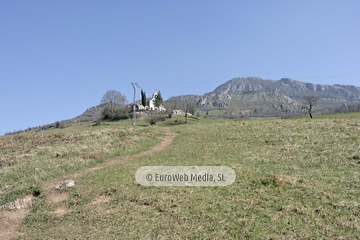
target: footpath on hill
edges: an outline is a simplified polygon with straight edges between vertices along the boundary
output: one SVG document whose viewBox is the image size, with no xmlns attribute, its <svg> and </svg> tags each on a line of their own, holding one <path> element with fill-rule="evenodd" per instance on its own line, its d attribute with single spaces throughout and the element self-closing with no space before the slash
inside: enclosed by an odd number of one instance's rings
<svg viewBox="0 0 360 240">
<path fill-rule="evenodd" d="M 167 148 L 171 143 L 175 137 L 176 137 L 177 133 L 171 131 L 169 127 L 164 127 L 165 136 L 161 138 L 161 142 L 148 150 L 134 155 L 115 158 L 113 159 L 108 159 L 102 163 L 90 168 L 84 169 L 75 173 L 60 177 L 44 183 L 42 186 L 42 194 L 45 194 L 47 200 L 54 203 L 63 201 L 67 199 L 68 193 L 56 190 L 56 186 L 63 181 L 69 179 L 74 179 L 93 171 L 108 167 L 112 165 L 124 162 L 136 157 L 140 157 L 142 156 L 149 155 Z M 31 209 L 31 200 L 36 197 L 32 196 L 26 196 L 13 202 L 8 204 L 12 210 L 8 210 L 4 209 L 0 210 L 0 240 L 7 240 L 16 237 L 20 229 L 22 223 L 26 216 L 30 213 Z"/>
</svg>

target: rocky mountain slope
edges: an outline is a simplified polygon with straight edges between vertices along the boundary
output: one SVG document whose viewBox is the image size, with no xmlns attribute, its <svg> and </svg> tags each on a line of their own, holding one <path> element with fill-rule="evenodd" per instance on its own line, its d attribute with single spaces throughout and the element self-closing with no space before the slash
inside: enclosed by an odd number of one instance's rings
<svg viewBox="0 0 360 240">
<path fill-rule="evenodd" d="M 177 100 L 191 102 L 195 103 L 200 110 L 208 111 L 214 109 L 231 110 L 234 117 L 247 115 L 254 116 L 273 116 L 294 115 L 300 111 L 301 103 L 301 99 L 307 96 L 314 96 L 319 97 L 319 107 L 324 111 L 329 111 L 329 109 L 334 109 L 345 104 L 359 103 L 360 99 L 360 87 L 349 85 L 325 85 L 306 83 L 288 78 L 283 78 L 279 80 L 266 80 L 256 77 L 241 78 L 232 79 L 219 86 L 212 92 L 201 95 L 183 95 L 171 98 Z M 66 126 L 72 123 L 94 121 L 100 116 L 103 106 L 99 105 L 87 109 L 84 113 L 74 118 L 60 122 Z"/>
<path fill-rule="evenodd" d="M 320 110 L 324 113 L 330 112 L 336 108 L 348 104 L 359 103 L 360 99 L 360 88 L 352 85 L 342 85 L 338 84 L 332 85 L 326 85 L 307 83 L 288 78 L 283 78 L 279 80 L 266 80 L 256 77 L 246 77 L 248 78 L 239 77 L 230 80 L 219 86 L 212 92 L 201 95 L 181 95 L 170 99 L 175 100 L 191 102 L 195 103 L 199 110 L 208 111 L 214 109 L 230 110 L 235 118 L 236 117 L 247 115 L 254 116 L 289 116 L 299 114 L 302 105 L 301 101 L 304 97 L 311 96 L 319 97 L 318 105 Z M 70 120 L 71 122 L 94 121 L 99 117 L 102 107 L 100 105 L 88 109 L 82 114 L 75 118 Z"/>
<path fill-rule="evenodd" d="M 326 85 L 307 83 L 287 78 L 283 78 L 279 80 L 266 80 L 256 77 L 241 78 L 232 79 L 219 86 L 212 92 L 199 96 L 192 95 L 186 100 L 195 101 L 198 109 L 210 109 L 219 108 L 236 110 L 242 113 L 256 114 L 260 116 L 269 115 L 280 115 L 300 112 L 301 101 L 304 97 L 311 96 L 319 97 L 318 105 L 323 112 L 330 111 L 342 105 L 355 103 L 360 101 L 360 88 L 352 85 Z M 175 97 L 184 100 L 187 95 Z"/>
<path fill-rule="evenodd" d="M 360 100 L 360 87 L 356 87 L 351 85 L 326 85 L 307 83 L 302 82 L 288 78 L 283 78 L 280 80 L 264 80 L 260 78 L 254 77 L 250 77 L 248 78 L 235 78 L 223 84 L 216 88 L 213 92 L 217 93 L 232 94 L 240 94 L 250 92 L 268 92 L 282 94 L 295 99 L 302 98 L 305 96 L 316 96 L 322 98 L 340 98 L 352 101 Z"/>
</svg>

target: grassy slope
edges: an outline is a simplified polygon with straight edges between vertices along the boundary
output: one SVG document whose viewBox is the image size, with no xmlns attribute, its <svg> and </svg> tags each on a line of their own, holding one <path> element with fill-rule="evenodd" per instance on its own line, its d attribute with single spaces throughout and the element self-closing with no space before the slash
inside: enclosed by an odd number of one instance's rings
<svg viewBox="0 0 360 240">
<path fill-rule="evenodd" d="M 132 160 L 115 166 L 90 173 L 77 179 L 77 186 L 69 190 L 72 196 L 66 202 L 54 204 L 47 203 L 40 195 L 31 213 L 26 219 L 21 239 L 51 238 L 84 239 L 88 238 L 95 239 L 155 238 L 168 239 L 223 238 L 276 239 L 325 239 L 333 238 L 356 239 L 360 229 L 359 156 L 360 114 L 344 114 L 318 117 L 314 119 L 307 118 L 247 121 L 216 120 L 208 119 L 199 120 L 191 119 L 192 124 L 172 126 L 172 130 L 180 133 L 170 148 L 150 156 Z M 137 168 L 149 165 L 225 165 L 233 168 L 237 174 L 237 179 L 232 185 L 225 187 L 145 187 L 136 183 L 134 176 Z M 67 213 L 60 217 L 55 216 L 52 212 L 59 207 L 68 209 Z"/>
<path fill-rule="evenodd" d="M 120 156 L 131 155 L 149 148 L 160 141 L 156 138 L 162 134 L 158 129 L 153 129 L 142 127 L 137 128 L 129 127 L 132 121 L 125 121 L 121 122 L 109 122 L 99 126 L 91 127 L 89 123 L 85 124 L 76 124 L 71 127 L 62 130 L 58 129 L 36 133 L 26 133 L 18 135 L 9 136 L 5 136 L 0 139 L 4 144 L 1 148 L 1 153 L 0 158 L 7 166 L 0 168 L 0 205 L 32 192 L 38 191 L 42 183 L 53 178 L 71 173 L 87 167 L 93 166 L 104 161 L 104 159 Z"/>
</svg>

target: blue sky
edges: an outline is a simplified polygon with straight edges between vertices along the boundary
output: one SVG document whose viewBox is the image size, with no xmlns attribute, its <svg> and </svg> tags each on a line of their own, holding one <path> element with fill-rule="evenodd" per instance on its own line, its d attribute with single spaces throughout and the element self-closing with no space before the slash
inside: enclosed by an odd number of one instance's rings
<svg viewBox="0 0 360 240">
<path fill-rule="evenodd" d="M 91 1 L 20 1 L 0 1 L 0 79 L 1 83 L 0 106 L 0 136 L 6 132 L 50 123 L 71 118 L 83 113 L 87 108 L 97 105 L 105 91 L 113 89 L 120 91 L 131 101 L 133 93 L 131 82 L 137 82 L 150 95 L 157 90 L 161 91 L 164 98 L 186 94 L 202 94 L 213 91 L 217 86 L 233 78 L 253 76 L 276 80 L 286 77 L 305 82 L 324 84 L 344 84 L 360 86 L 360 1 L 356 0 L 266 1 L 212 0 Z"/>
</svg>

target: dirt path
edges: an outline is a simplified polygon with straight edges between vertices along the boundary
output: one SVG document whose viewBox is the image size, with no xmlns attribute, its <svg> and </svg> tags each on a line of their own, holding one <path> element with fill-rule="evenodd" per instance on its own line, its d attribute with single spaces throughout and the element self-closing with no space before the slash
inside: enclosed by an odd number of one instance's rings
<svg viewBox="0 0 360 240">
<path fill-rule="evenodd" d="M 57 178 L 47 182 L 42 185 L 43 194 L 45 194 L 48 201 L 56 203 L 65 200 L 68 196 L 66 192 L 55 191 L 55 187 L 64 180 L 70 179 L 74 179 L 90 172 L 104 168 L 108 167 L 115 164 L 124 162 L 133 158 L 149 155 L 162 150 L 168 147 L 176 136 L 178 134 L 173 132 L 167 126 L 164 129 L 166 135 L 162 137 L 160 143 L 149 150 L 130 156 L 121 157 L 112 159 L 107 159 L 106 161 L 91 168 L 84 169 L 78 172 Z M 17 234 L 19 230 L 24 219 L 30 211 L 29 207 L 26 208 L 14 209 L 10 211 L 8 210 L 0 210 L 0 240 L 6 240 L 14 238 Z M 29 199 L 29 196 L 24 197 Z"/>
</svg>

